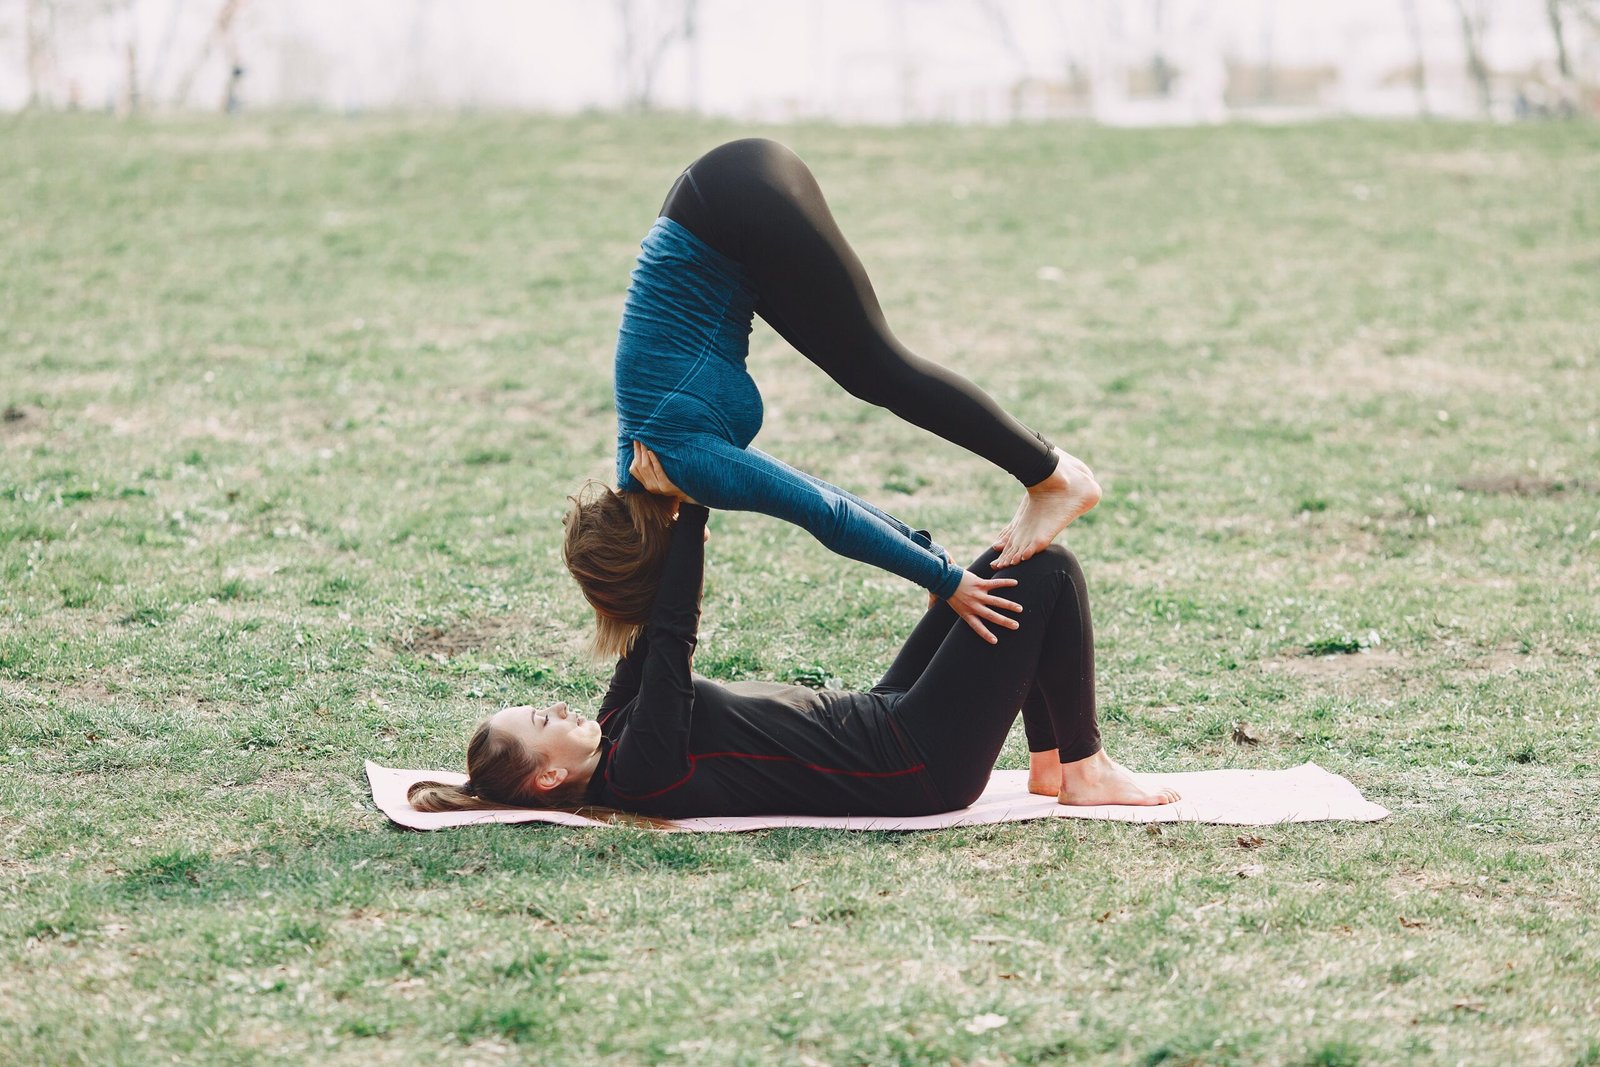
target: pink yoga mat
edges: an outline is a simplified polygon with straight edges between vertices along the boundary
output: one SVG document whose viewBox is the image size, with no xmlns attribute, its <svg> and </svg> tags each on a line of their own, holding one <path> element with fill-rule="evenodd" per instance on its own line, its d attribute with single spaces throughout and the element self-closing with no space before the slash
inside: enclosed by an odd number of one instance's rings
<svg viewBox="0 0 1600 1067">
<path fill-rule="evenodd" d="M 995 770 L 985 791 L 972 806 L 955 811 L 920 817 L 808 816 L 703 817 L 664 821 L 663 829 L 710 832 L 744 831 L 780 827 L 828 828 L 861 831 L 911 831 L 1051 818 L 1099 819 L 1132 822 L 1195 822 L 1240 825 L 1254 825 L 1335 820 L 1370 822 L 1388 817 L 1389 810 L 1367 801 L 1350 782 L 1309 762 L 1286 770 L 1220 770 L 1136 776 L 1143 784 L 1175 787 L 1183 797 L 1177 804 L 1155 807 L 1114 806 L 1070 807 L 1027 792 L 1025 770 Z M 568 826 L 605 826 L 605 822 L 563 812 L 524 809 L 453 813 L 421 813 L 411 808 L 405 798 L 410 784 L 424 779 L 459 784 L 466 775 L 444 771 L 389 769 L 369 761 L 364 765 L 375 803 L 395 823 L 414 830 L 434 830 L 485 823 L 550 823 Z"/>
</svg>

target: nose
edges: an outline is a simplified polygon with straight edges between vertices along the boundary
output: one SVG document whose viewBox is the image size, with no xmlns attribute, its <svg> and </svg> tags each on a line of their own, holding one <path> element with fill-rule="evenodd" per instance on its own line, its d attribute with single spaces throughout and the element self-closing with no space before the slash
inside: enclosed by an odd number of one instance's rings
<svg viewBox="0 0 1600 1067">
<path fill-rule="evenodd" d="M 549 713 L 564 719 L 568 717 L 568 706 L 563 702 L 558 702 L 549 707 Z"/>
</svg>

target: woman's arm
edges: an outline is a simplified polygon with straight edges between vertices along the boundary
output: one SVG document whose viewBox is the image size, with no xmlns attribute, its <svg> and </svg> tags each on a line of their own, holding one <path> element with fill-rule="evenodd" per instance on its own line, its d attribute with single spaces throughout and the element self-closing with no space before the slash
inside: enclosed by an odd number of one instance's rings
<svg viewBox="0 0 1600 1067">
<path fill-rule="evenodd" d="M 649 646 L 648 633 L 641 630 L 625 655 L 618 659 L 609 685 L 600 703 L 597 717 L 602 723 L 611 711 L 626 704 L 639 690 L 642 668 Z"/>
<path fill-rule="evenodd" d="M 695 696 L 690 664 L 697 640 L 707 509 L 685 502 L 679 509 L 650 620 L 642 639 L 648 642 L 639 669 L 638 702 L 614 748 L 607 772 L 607 785 L 623 799 L 643 799 L 669 789 L 687 778 L 692 769 L 687 745 Z"/>
<path fill-rule="evenodd" d="M 1021 607 L 994 594 L 994 590 L 1017 584 L 1010 578 L 984 578 L 954 565 L 946 552 L 928 537 L 848 492 L 798 470 L 754 448 L 740 449 L 719 438 L 702 436 L 672 450 L 671 463 L 675 472 L 669 478 L 652 451 L 635 443 L 630 473 L 651 491 L 695 500 L 710 506 L 767 513 L 800 525 L 836 553 L 881 567 L 927 588 L 932 596 L 946 600 L 959 617 L 986 642 L 998 641 L 986 624 L 1016 630 L 1018 622 L 1000 611 L 1021 612 Z M 688 485 L 679 475 L 688 474 Z"/>
<path fill-rule="evenodd" d="M 660 454 L 664 470 L 683 495 L 711 508 L 762 512 L 803 527 L 833 552 L 882 568 L 914 582 L 944 599 L 959 587 L 963 571 L 923 534 L 919 537 L 908 526 L 845 491 L 806 474 L 754 448 L 741 449 L 720 438 L 701 434 Z"/>
</svg>

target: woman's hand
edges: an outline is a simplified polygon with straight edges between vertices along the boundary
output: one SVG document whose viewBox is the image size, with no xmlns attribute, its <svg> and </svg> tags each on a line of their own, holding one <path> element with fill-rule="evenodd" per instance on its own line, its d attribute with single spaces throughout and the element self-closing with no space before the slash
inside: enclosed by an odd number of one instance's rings
<svg viewBox="0 0 1600 1067">
<path fill-rule="evenodd" d="M 970 571 L 964 571 L 958 590 L 946 600 L 950 607 L 986 642 L 996 645 L 998 638 L 986 627 L 985 622 L 1011 630 L 1019 629 L 1020 624 L 1017 620 L 999 613 L 998 608 L 1017 613 L 1024 609 L 1021 605 L 995 595 L 990 591 L 1018 584 L 1016 579 L 1006 578 L 984 579 Z"/>
<path fill-rule="evenodd" d="M 656 455 L 648 448 L 636 440 L 632 443 L 633 459 L 629 467 L 629 473 L 650 493 L 674 498 L 680 501 L 695 504 L 696 502 L 681 491 L 666 475 Z"/>
</svg>

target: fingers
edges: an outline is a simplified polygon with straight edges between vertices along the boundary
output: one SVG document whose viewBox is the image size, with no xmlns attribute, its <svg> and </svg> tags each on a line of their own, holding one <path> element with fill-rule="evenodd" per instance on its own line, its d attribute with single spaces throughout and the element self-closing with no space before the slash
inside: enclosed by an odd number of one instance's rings
<svg viewBox="0 0 1600 1067">
<path fill-rule="evenodd" d="M 1000 614 L 1001 610 L 1020 614 L 1025 610 L 1021 604 L 993 594 L 980 586 L 962 599 L 962 614 L 976 614 L 987 620 L 994 622 L 1009 629 L 1017 629 L 1020 624 L 1013 616 Z M 996 585 L 1015 585 L 1014 580 L 1000 580 Z"/>
<path fill-rule="evenodd" d="M 998 638 L 974 615 L 965 615 L 964 620 L 981 639 L 992 645 L 998 644 Z"/>
<path fill-rule="evenodd" d="M 1024 610 L 1020 604 L 995 594 L 994 590 L 1012 587 L 1018 584 L 1017 579 L 1005 578 L 997 579 L 980 579 L 975 583 L 970 595 L 984 602 L 1018 612 Z"/>
<path fill-rule="evenodd" d="M 997 608 L 1021 614 L 1025 608 L 1018 603 L 997 597 L 987 596 L 980 602 L 985 606 L 992 609 Z M 1015 629 L 1015 620 L 1007 620 L 1012 622 Z"/>
<path fill-rule="evenodd" d="M 663 495 L 673 495 L 674 490 L 667 478 L 655 453 L 637 441 L 632 441 L 633 457 L 629 467 L 629 473 L 639 481 L 648 492 Z"/>
<path fill-rule="evenodd" d="M 1023 612 L 1023 605 L 989 593 L 987 587 L 1004 587 L 1017 584 L 1013 579 L 974 580 L 970 589 L 959 592 L 948 601 L 952 608 L 982 640 L 990 644 L 998 644 L 998 638 L 989 626 L 1012 631 L 1020 629 L 1020 620 L 1003 612 Z"/>
<path fill-rule="evenodd" d="M 996 608 L 1001 607 L 1006 607 L 1010 610 L 1021 612 L 1021 606 L 1005 601 L 986 599 L 977 606 L 974 613 L 979 615 L 986 620 L 1008 629 L 1015 630 L 1020 628 L 1020 621 L 1011 615 L 1003 615 Z"/>
</svg>

